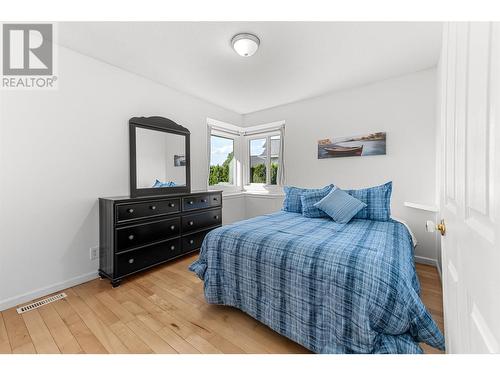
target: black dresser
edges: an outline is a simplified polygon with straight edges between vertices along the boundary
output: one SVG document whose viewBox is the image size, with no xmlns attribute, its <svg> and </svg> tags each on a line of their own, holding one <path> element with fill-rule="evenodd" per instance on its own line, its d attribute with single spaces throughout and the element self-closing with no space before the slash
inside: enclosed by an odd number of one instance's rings
<svg viewBox="0 0 500 375">
<path fill-rule="evenodd" d="M 105 198 L 99 198 L 99 219 L 100 223 L 99 234 L 100 243 L 99 264 L 99 276 L 110 279 L 113 287 L 118 286 L 124 277 L 179 257 L 199 249 L 206 234 L 214 228 L 221 226 L 222 220 L 222 195 L 220 191 L 189 193 L 161 196 L 131 198 L 127 197 Z"/>
</svg>

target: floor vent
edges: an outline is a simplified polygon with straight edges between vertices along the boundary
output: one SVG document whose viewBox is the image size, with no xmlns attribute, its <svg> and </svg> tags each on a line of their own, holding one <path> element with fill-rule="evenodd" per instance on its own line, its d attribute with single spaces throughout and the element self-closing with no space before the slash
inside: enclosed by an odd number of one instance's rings
<svg viewBox="0 0 500 375">
<path fill-rule="evenodd" d="M 17 309 L 18 314 L 20 314 L 33 310 L 50 303 L 64 298 L 67 296 L 65 293 L 60 293 L 49 297 L 42 300 L 37 301 L 25 306 L 18 308 Z"/>
</svg>

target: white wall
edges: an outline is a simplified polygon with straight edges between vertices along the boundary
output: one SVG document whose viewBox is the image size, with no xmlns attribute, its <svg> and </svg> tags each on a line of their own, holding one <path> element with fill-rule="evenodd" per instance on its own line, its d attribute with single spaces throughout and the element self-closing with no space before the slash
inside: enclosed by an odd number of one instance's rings
<svg viewBox="0 0 500 375">
<path fill-rule="evenodd" d="M 1 152 L 0 179 L 1 218 L 0 229 L 0 310 L 72 284 L 94 277 L 98 264 L 89 260 L 89 248 L 98 245 L 98 197 L 129 195 L 128 121 L 131 117 L 157 115 L 169 118 L 190 129 L 192 150 L 191 162 L 192 189 L 197 190 L 206 188 L 207 172 L 206 131 L 206 118 L 209 117 L 236 124 L 241 123 L 241 116 L 235 113 L 170 89 L 59 46 L 59 88 L 54 91 L 1 91 L 0 96 L 0 148 Z"/>
<path fill-rule="evenodd" d="M 245 195 L 245 210 L 246 218 L 250 218 L 274 212 L 282 210 L 284 196 L 280 196 L 272 195 L 269 196 L 265 195 Z"/>
<path fill-rule="evenodd" d="M 286 184 L 308 187 L 319 187 L 332 182 L 343 188 L 357 188 L 381 184 L 393 180 L 392 213 L 409 223 L 416 235 L 419 242 L 415 253 L 420 257 L 437 260 L 435 236 L 425 232 L 425 219 L 435 219 L 434 214 L 402 206 L 405 200 L 435 205 L 437 200 L 436 195 L 436 68 L 423 71 L 357 88 L 351 89 L 250 114 L 243 116 L 243 125 L 248 126 L 282 120 L 286 120 L 285 151 Z M 328 159 L 317 159 L 317 141 L 326 137 L 357 135 L 377 131 L 387 131 L 387 155 Z"/>
<path fill-rule="evenodd" d="M 223 196 L 223 207 L 222 224 L 224 225 L 232 223 L 238 221 L 243 220 L 247 218 L 246 209 L 246 197 L 242 194 L 235 194 L 237 195 Z"/>
</svg>

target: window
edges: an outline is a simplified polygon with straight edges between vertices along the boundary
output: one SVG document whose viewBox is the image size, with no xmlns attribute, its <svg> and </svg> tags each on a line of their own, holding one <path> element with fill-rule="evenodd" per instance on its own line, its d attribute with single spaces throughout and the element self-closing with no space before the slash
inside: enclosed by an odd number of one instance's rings
<svg viewBox="0 0 500 375">
<path fill-rule="evenodd" d="M 255 138 L 249 140 L 249 148 L 250 152 L 249 159 L 249 183 L 254 184 L 256 183 L 270 185 L 277 185 L 278 177 L 278 172 L 280 149 L 280 135 L 268 135 L 263 137 Z"/>
<path fill-rule="evenodd" d="M 267 176 L 266 170 L 267 162 L 266 139 L 256 139 L 250 140 L 250 180 L 249 178 L 250 183 L 266 183 Z"/>
<path fill-rule="evenodd" d="M 209 183 L 210 186 L 217 185 L 235 185 L 235 168 L 234 145 L 234 141 L 233 139 L 215 135 L 211 135 L 210 144 L 210 160 Z"/>
<path fill-rule="evenodd" d="M 241 127 L 211 119 L 207 119 L 208 174 L 207 188 L 217 190 L 222 190 L 227 193 L 241 191 L 277 191 L 284 182 L 283 151 L 284 129 L 285 125 L 283 121 L 247 127 Z"/>
</svg>

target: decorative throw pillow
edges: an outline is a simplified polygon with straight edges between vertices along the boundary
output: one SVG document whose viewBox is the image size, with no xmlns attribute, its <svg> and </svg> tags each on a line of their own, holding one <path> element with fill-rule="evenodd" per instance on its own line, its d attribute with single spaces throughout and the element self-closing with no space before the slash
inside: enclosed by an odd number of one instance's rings
<svg viewBox="0 0 500 375">
<path fill-rule="evenodd" d="M 175 183 L 171 181 L 167 182 L 162 182 L 157 179 L 156 180 L 153 186 L 151 187 L 156 188 L 171 187 L 175 187 L 176 185 Z"/>
<path fill-rule="evenodd" d="M 307 189 L 290 186 L 285 186 L 284 189 L 285 196 L 282 210 L 290 212 L 302 213 L 301 193 L 302 194 L 306 192 L 316 191 L 320 190 L 327 189 L 327 193 L 334 185 L 328 185 L 321 189 Z"/>
<path fill-rule="evenodd" d="M 325 218 L 329 215 L 314 205 L 317 203 L 329 194 L 335 187 L 328 186 L 320 190 L 311 191 L 302 193 L 301 195 L 302 215 L 309 218 Z"/>
<path fill-rule="evenodd" d="M 338 223 L 347 223 L 361 210 L 367 206 L 366 204 L 355 198 L 339 188 L 335 187 L 322 199 L 318 202 L 314 204 L 315 207 L 325 213 Z"/>
<path fill-rule="evenodd" d="M 354 217 L 356 219 L 366 219 L 380 221 L 390 221 L 390 208 L 392 188 L 392 181 L 388 182 L 388 183 L 378 186 L 363 189 L 353 190 L 345 190 L 345 192 L 365 203 L 367 206 L 358 212 Z"/>
</svg>

